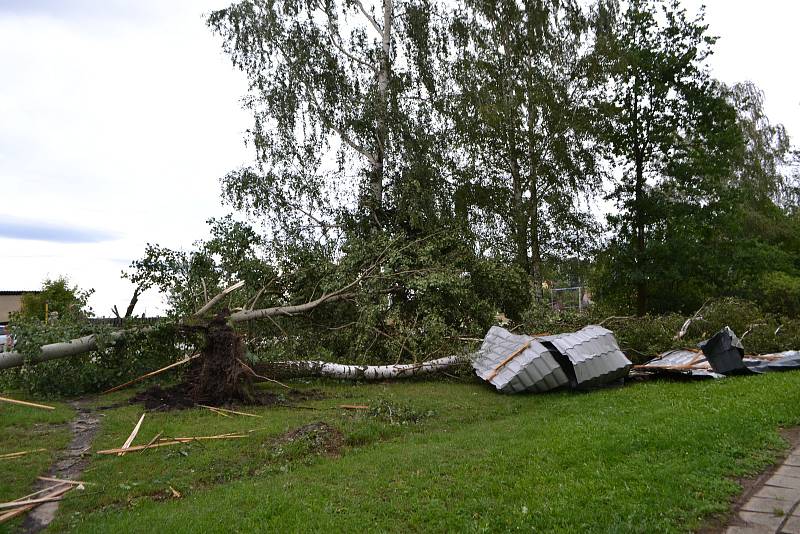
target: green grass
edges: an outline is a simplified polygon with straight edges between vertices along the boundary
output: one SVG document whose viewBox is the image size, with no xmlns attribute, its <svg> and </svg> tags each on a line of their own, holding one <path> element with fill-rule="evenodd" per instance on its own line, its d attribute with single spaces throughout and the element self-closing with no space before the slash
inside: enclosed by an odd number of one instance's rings
<svg viewBox="0 0 800 534">
<path fill-rule="evenodd" d="M 45 448 L 46 451 L 33 453 L 14 459 L 0 459 L 0 503 L 18 498 L 31 492 L 37 476 L 45 473 L 60 449 L 64 449 L 70 440 L 70 434 L 66 424 L 73 416 L 74 412 L 70 407 L 62 403 L 47 402 L 43 403 L 57 408 L 53 411 L 0 402 L 0 455 L 15 452 Z M 0 395 L 20 400 L 38 401 L 17 392 L 7 392 Z M 0 532 L 11 528 L 19 523 L 19 519 L 0 525 Z"/>
<path fill-rule="evenodd" d="M 717 514 L 724 513 L 739 489 L 733 477 L 756 473 L 770 463 L 787 446 L 777 433 L 780 427 L 800 424 L 800 372 L 695 383 L 650 382 L 583 394 L 563 393 L 504 397 L 478 384 L 436 381 L 371 385 L 348 385 L 326 382 L 294 385 L 323 389 L 329 397 L 301 404 L 321 408 L 316 411 L 267 407 L 248 410 L 265 418 L 224 418 L 202 409 L 147 414 L 136 443 L 145 443 L 160 430 L 167 435 L 204 435 L 255 429 L 249 439 L 198 443 L 117 456 L 95 456 L 82 478 L 96 484 L 65 499 L 51 531 L 103 532 L 362 531 L 426 532 L 465 531 L 657 532 L 694 530 Z M 313 440 L 279 441 L 276 437 L 303 424 L 322 420 L 342 431 L 345 444 L 339 457 L 316 451 Z M 123 442 L 143 410 L 138 405 L 107 409 L 94 449 L 117 447 Z M 372 413 L 349 412 L 334 408 L 340 403 L 381 406 Z M 183 495 L 173 499 L 170 485 Z M 107 404 L 130 393 L 101 401 Z"/>
</svg>

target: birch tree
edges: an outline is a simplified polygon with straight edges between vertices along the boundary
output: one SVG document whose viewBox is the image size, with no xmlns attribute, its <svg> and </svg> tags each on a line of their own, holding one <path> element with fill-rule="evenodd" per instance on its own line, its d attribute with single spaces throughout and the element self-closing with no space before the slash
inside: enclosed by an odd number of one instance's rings
<svg viewBox="0 0 800 534">
<path fill-rule="evenodd" d="M 376 2 L 356 0 L 246 0 L 210 14 L 208 25 L 223 38 L 225 51 L 248 78 L 250 90 L 243 104 L 254 113 L 254 125 L 249 137 L 257 153 L 257 166 L 231 172 L 223 181 L 224 194 L 234 207 L 268 218 L 272 227 L 302 231 L 333 228 L 343 213 L 355 211 L 374 228 L 384 225 L 387 209 L 387 187 L 395 185 L 404 165 L 398 153 L 402 152 L 402 132 L 409 120 L 413 123 L 413 112 L 403 98 L 417 84 L 416 65 L 424 61 L 425 51 L 398 45 L 398 40 L 408 33 L 420 34 L 414 23 L 424 23 L 424 6 L 405 0 L 383 0 Z"/>
<path fill-rule="evenodd" d="M 471 200 L 470 212 L 475 224 L 483 229 L 496 244 L 495 254 L 508 256 L 531 276 L 536 296 L 541 293 L 543 263 L 549 254 L 575 252 L 568 239 L 588 221 L 579 210 L 581 196 L 593 190 L 598 183 L 597 153 L 591 132 L 593 79 L 590 58 L 592 47 L 592 12 L 582 8 L 579 2 L 544 1 L 466 0 L 451 26 L 454 45 L 453 96 L 449 109 L 461 146 L 461 160 L 465 165 L 461 188 Z"/>
</svg>

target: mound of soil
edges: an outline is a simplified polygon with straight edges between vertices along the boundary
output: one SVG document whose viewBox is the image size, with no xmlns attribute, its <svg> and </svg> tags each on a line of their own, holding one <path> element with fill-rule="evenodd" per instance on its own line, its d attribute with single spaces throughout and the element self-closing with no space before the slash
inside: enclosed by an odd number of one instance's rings
<svg viewBox="0 0 800 534">
<path fill-rule="evenodd" d="M 196 405 L 192 397 L 193 387 L 187 383 L 181 383 L 176 385 L 166 388 L 157 385 L 139 393 L 129 400 L 130 404 L 142 403 L 148 410 L 161 411 L 190 408 Z M 264 391 L 260 391 L 256 389 L 249 400 L 238 404 L 234 403 L 219 403 L 209 402 L 208 405 L 233 408 L 238 405 L 275 406 L 287 406 L 292 407 L 294 402 L 323 399 L 327 396 L 321 391 L 316 389 L 304 390 L 291 389 L 284 393 L 275 393 Z"/>
<path fill-rule="evenodd" d="M 318 421 L 304 425 L 288 432 L 278 438 L 276 443 L 288 443 L 301 441 L 306 442 L 309 446 L 310 452 L 332 456 L 339 456 L 343 442 L 343 434 L 337 429 L 322 421 Z"/>
</svg>

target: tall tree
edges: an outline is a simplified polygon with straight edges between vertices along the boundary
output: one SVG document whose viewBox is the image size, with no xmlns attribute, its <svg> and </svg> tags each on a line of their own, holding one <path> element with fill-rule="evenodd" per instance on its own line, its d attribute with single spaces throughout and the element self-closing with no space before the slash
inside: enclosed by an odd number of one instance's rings
<svg viewBox="0 0 800 534">
<path fill-rule="evenodd" d="M 604 113 L 608 121 L 605 129 L 619 175 L 610 198 L 616 200 L 618 213 L 610 218 L 614 229 L 618 263 L 613 269 L 617 280 L 634 288 L 636 313 L 643 314 L 649 309 L 648 288 L 657 281 L 657 272 L 664 267 L 661 256 L 655 253 L 670 235 L 668 215 L 687 210 L 700 208 L 712 198 L 715 186 L 730 170 L 727 163 L 736 144 L 735 117 L 709 76 L 705 62 L 716 39 L 708 35 L 702 12 L 692 20 L 677 0 L 630 0 L 615 29 L 602 43 L 609 73 L 609 92 Z"/>
<path fill-rule="evenodd" d="M 461 166 L 459 185 L 462 215 L 471 219 L 471 224 L 484 239 L 492 242 L 495 254 L 508 256 L 532 277 L 535 295 L 541 294 L 543 260 L 558 244 L 563 245 L 571 230 L 587 222 L 579 213 L 580 197 L 599 183 L 595 146 L 590 134 L 592 77 L 590 72 L 591 34 L 590 14 L 577 1 L 539 0 L 465 0 L 451 26 L 455 52 L 451 90 L 453 94 L 448 110 L 459 144 L 456 154 Z"/>
<path fill-rule="evenodd" d="M 342 213 L 360 212 L 374 228 L 384 225 L 390 186 L 397 183 L 408 165 L 401 154 L 416 121 L 415 114 L 425 115 L 421 105 L 413 97 L 419 93 L 419 65 L 425 63 L 425 23 L 425 5 L 409 0 L 383 0 L 373 5 L 359 0 L 245 0 L 211 14 L 207 22 L 224 40 L 224 47 L 236 65 L 246 73 L 251 88 L 243 103 L 254 113 L 254 126 L 250 136 L 257 153 L 258 166 L 232 172 L 222 181 L 226 196 L 233 206 L 268 218 L 271 228 L 288 228 L 296 232 L 315 228 L 325 230 L 333 226 Z"/>
</svg>

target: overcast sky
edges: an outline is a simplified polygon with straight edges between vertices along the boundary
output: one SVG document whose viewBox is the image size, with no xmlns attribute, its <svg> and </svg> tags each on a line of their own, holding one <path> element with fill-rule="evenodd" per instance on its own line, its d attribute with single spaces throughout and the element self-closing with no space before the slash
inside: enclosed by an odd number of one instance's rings
<svg viewBox="0 0 800 534">
<path fill-rule="evenodd" d="M 251 121 L 238 105 L 247 83 L 222 53 L 219 40 L 204 25 L 203 14 L 228 3 L 222 0 L 0 0 L 0 290 L 37 289 L 44 278 L 66 275 L 79 286 L 97 290 L 90 302 L 98 315 L 109 315 L 113 303 L 125 309 L 133 287 L 118 275 L 152 242 L 175 248 L 190 248 L 193 241 L 206 235 L 205 219 L 221 213 L 218 179 L 228 171 L 248 162 L 250 154 L 243 145 L 243 134 Z M 751 79 L 765 91 L 767 113 L 774 122 L 783 122 L 793 134 L 800 135 L 800 75 L 794 61 L 800 46 L 800 2 L 785 0 L 711 0 L 705 4 L 711 33 L 720 36 L 711 64 L 715 75 L 727 83 Z M 136 312 L 151 315 L 160 312 L 160 296 L 150 291 Z M 702 2 L 686 0 L 686 6 L 695 11 Z"/>
</svg>

